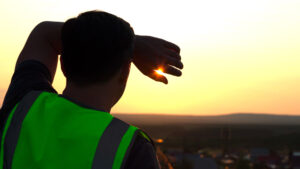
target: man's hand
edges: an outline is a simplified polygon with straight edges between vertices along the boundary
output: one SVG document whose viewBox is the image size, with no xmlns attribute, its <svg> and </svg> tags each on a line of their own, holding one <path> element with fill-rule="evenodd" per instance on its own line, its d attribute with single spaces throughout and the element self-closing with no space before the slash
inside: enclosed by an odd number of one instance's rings
<svg viewBox="0 0 300 169">
<path fill-rule="evenodd" d="M 183 69 L 183 65 L 181 61 L 180 52 L 180 48 L 176 45 L 165 40 L 153 37 L 147 36 L 137 36 L 136 34 L 135 41 L 135 46 L 133 62 L 140 71 L 145 75 L 153 79 L 154 80 L 162 82 L 166 84 L 169 82 L 166 77 L 162 75 L 157 75 L 155 70 L 162 68 L 164 73 L 176 76 L 181 76 L 182 72 L 178 69 Z"/>
</svg>

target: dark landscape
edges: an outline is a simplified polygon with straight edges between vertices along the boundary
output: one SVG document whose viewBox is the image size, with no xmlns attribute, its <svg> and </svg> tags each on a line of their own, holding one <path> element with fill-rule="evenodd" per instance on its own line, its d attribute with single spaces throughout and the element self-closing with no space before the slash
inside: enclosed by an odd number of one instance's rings
<svg viewBox="0 0 300 169">
<path fill-rule="evenodd" d="M 298 163 L 292 163 L 293 153 L 300 153 L 300 116 L 270 115 L 264 114 L 239 113 L 219 116 L 186 116 L 164 115 L 154 115 L 148 114 L 144 115 L 132 114 L 113 114 L 117 117 L 146 131 L 157 143 L 158 147 L 169 163 L 175 168 L 186 168 L 197 169 L 196 163 L 203 166 L 203 159 L 212 159 L 218 168 L 238 169 L 255 168 L 274 168 L 274 164 L 278 168 L 291 168 Z M 245 162 L 246 167 L 237 166 L 241 160 Z M 191 164 L 185 164 L 183 159 L 188 158 Z M 228 165 L 224 160 L 230 161 Z M 271 159 L 270 161 L 261 159 Z M 167 168 L 171 168 L 164 164 Z"/>
</svg>

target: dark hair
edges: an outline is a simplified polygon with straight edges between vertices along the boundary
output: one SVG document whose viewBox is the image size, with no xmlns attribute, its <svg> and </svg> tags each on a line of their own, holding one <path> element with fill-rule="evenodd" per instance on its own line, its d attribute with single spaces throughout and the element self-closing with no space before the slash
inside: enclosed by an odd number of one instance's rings
<svg viewBox="0 0 300 169">
<path fill-rule="evenodd" d="M 80 14 L 78 17 L 67 20 L 64 24 L 61 31 L 62 45 L 62 51 L 61 58 L 63 62 L 64 72 L 67 80 L 74 82 L 77 84 L 84 85 L 100 82 L 106 82 L 120 70 L 121 66 L 127 63 L 130 63 L 133 52 L 134 32 L 129 23 L 114 15 L 100 11 L 90 11 Z"/>
</svg>

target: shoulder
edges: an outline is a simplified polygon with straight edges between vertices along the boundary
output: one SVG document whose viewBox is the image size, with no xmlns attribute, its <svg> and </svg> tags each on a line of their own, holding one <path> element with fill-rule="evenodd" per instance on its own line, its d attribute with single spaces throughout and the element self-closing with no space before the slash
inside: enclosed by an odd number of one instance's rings
<svg viewBox="0 0 300 169">
<path fill-rule="evenodd" d="M 33 60 L 26 60 L 17 65 L 15 71 L 13 75 L 8 89 L 5 96 L 0 113 L 0 135 L 1 137 L 1 132 L 4 124 L 10 112 L 15 105 L 29 92 L 35 90 L 53 92 L 51 93 L 56 93 L 55 89 L 52 87 L 52 83 L 53 79 L 52 79 L 49 71 L 46 66 L 41 63 L 41 62 Z"/>
<path fill-rule="evenodd" d="M 139 169 L 141 168 L 146 169 L 159 169 L 159 166 L 154 145 L 152 141 L 144 137 L 143 134 L 138 134 L 130 151 L 130 153 L 127 160 L 126 161 L 124 169 Z"/>
<path fill-rule="evenodd" d="M 56 92 L 52 86 L 52 81 L 50 73 L 46 66 L 41 63 L 41 62 L 33 60 L 27 60 L 17 65 L 7 92 L 4 99 L 3 104 L 3 106 L 13 104 L 13 105 L 17 103 L 24 96 L 29 92 L 33 90 L 37 90 L 53 92 L 56 93 Z"/>
</svg>

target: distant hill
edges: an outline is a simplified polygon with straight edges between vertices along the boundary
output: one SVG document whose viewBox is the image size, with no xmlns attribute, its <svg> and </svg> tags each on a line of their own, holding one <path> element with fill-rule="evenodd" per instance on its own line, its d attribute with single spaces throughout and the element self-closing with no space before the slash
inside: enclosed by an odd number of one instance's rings
<svg viewBox="0 0 300 169">
<path fill-rule="evenodd" d="M 261 114 L 247 113 L 237 113 L 233 114 L 214 116 L 189 116 L 165 115 L 143 114 L 115 114 L 113 115 L 129 123 L 134 124 L 152 125 L 171 124 L 228 124 L 252 124 L 275 125 L 300 125 L 300 116 L 280 115 Z"/>
</svg>

